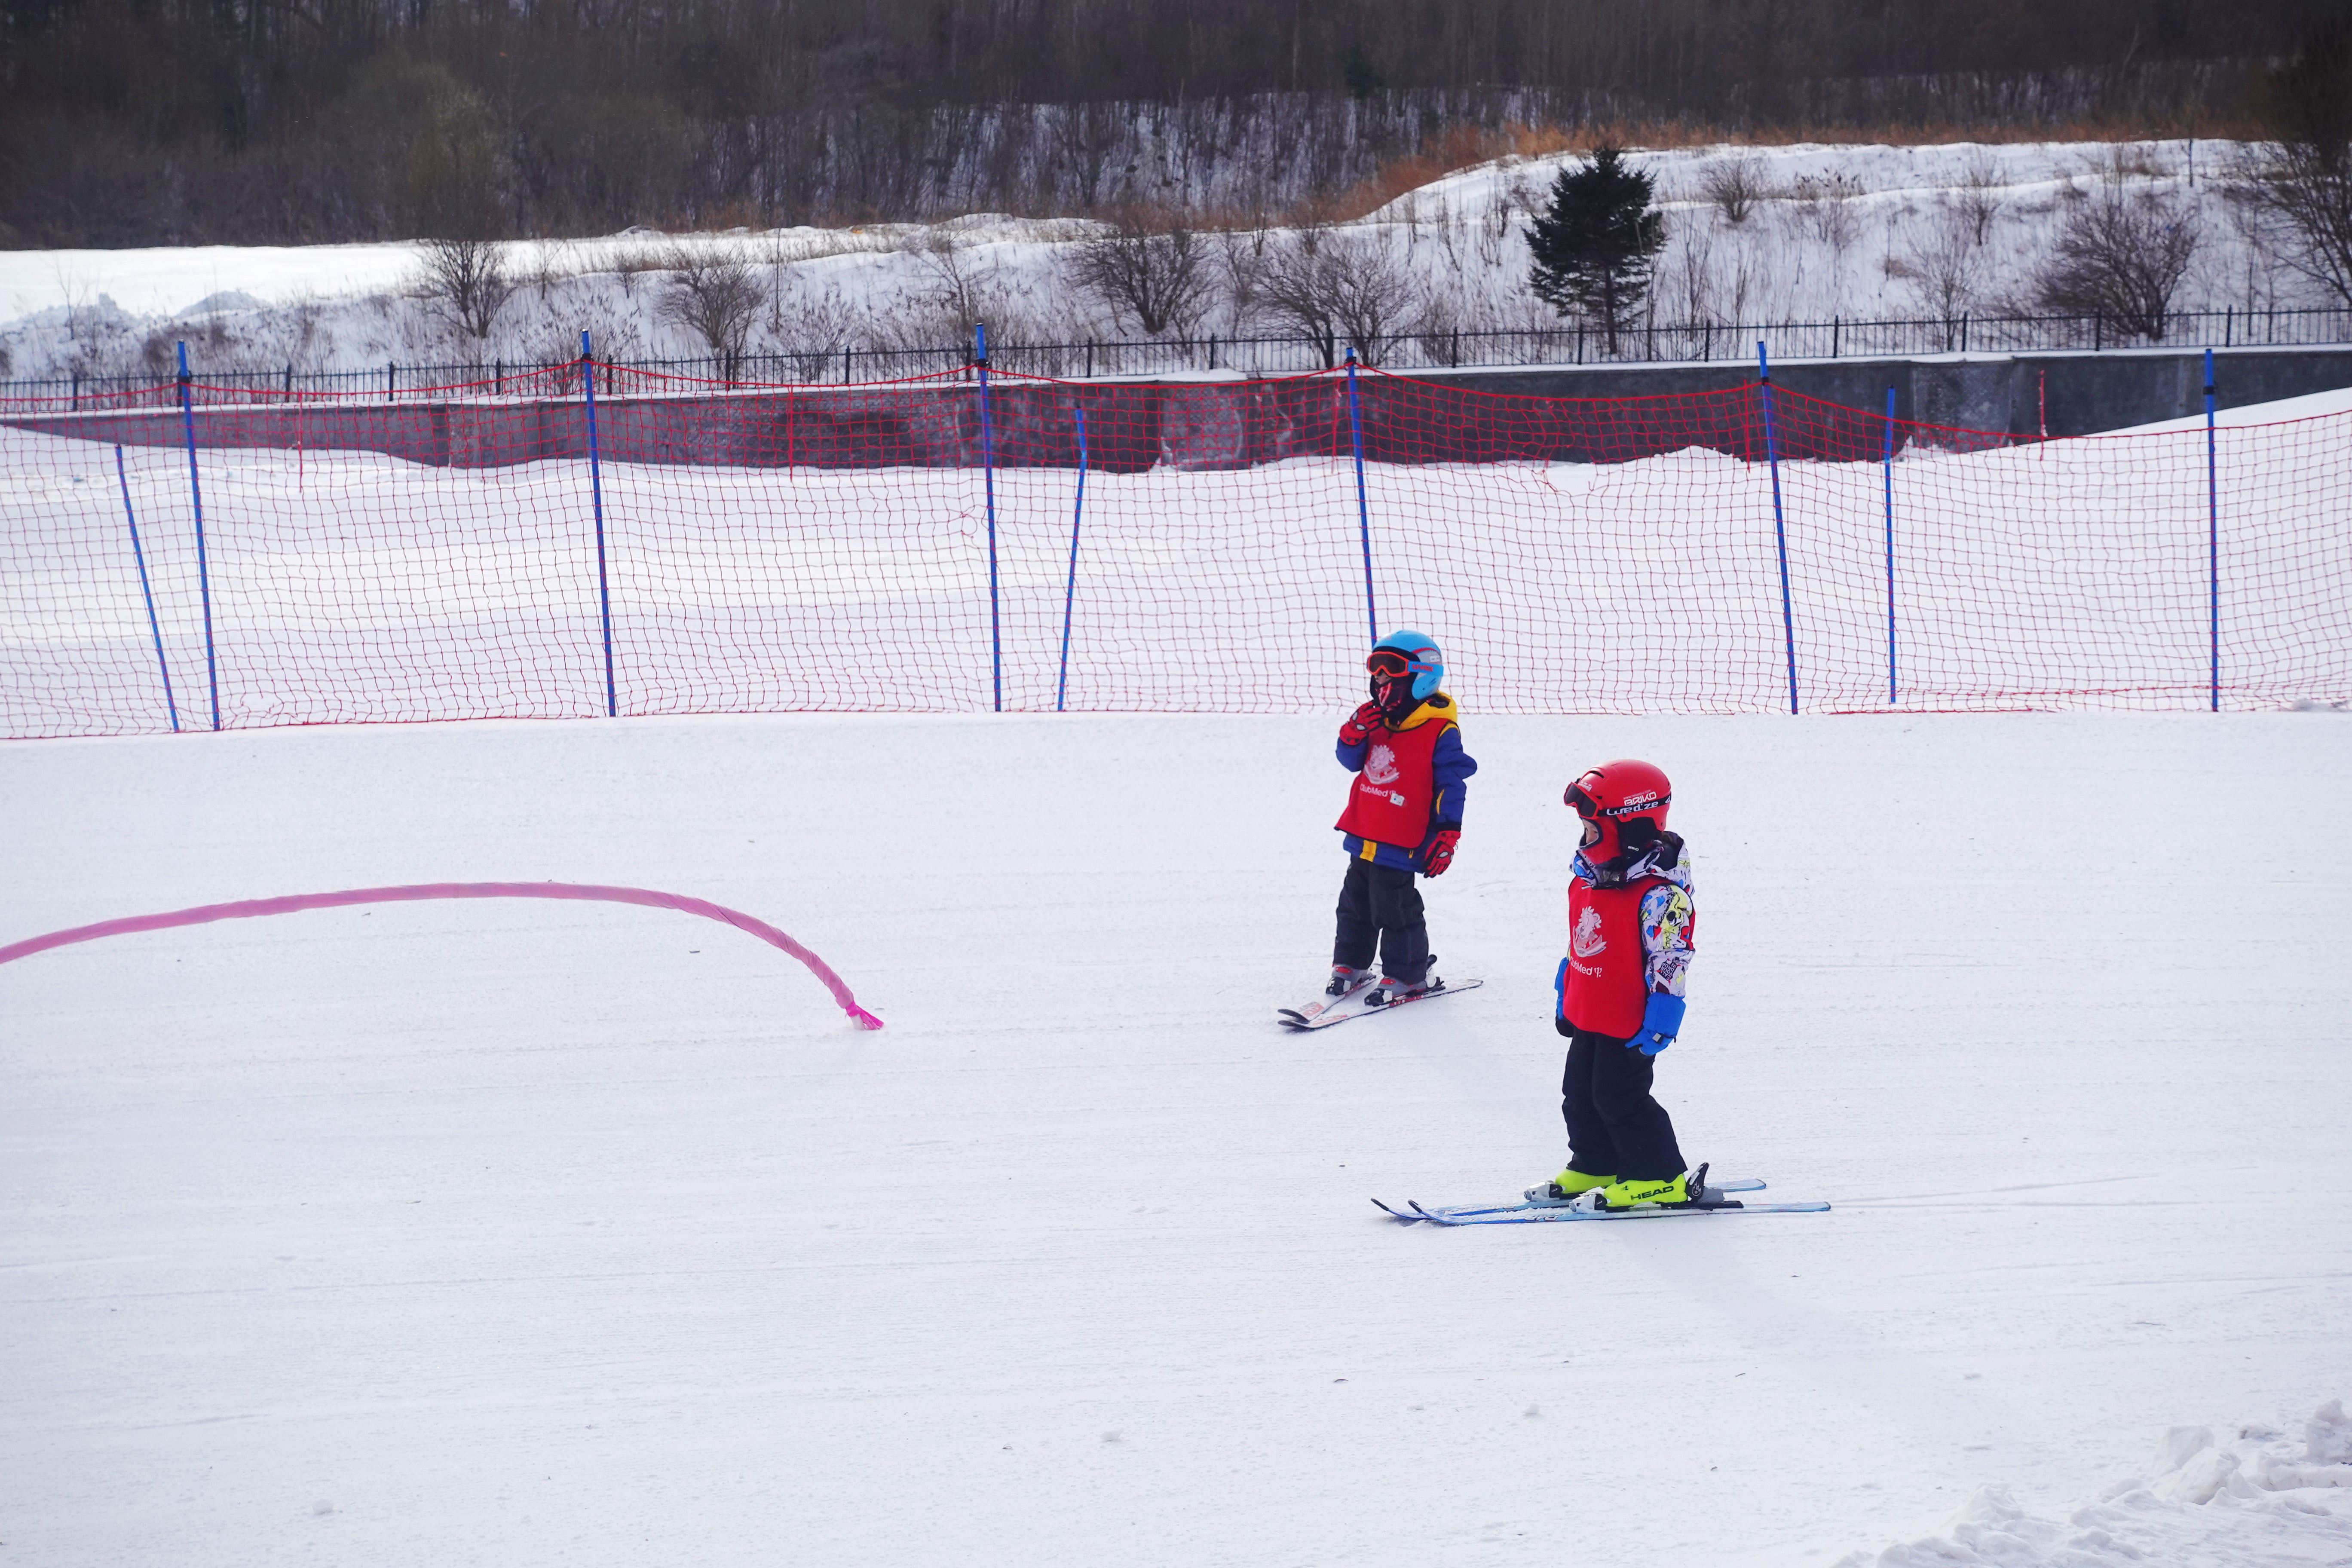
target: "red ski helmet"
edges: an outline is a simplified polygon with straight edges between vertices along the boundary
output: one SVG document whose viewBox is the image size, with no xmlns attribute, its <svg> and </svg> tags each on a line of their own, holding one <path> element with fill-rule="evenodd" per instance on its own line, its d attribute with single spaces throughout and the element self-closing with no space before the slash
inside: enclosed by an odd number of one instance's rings
<svg viewBox="0 0 2352 1568">
<path fill-rule="evenodd" d="M 1672 798 L 1672 785 L 1664 772 L 1652 763 L 1622 758 L 1585 770 L 1568 787 L 1562 798 L 1585 822 L 1582 847 L 1588 861 L 1598 867 L 1618 859 L 1622 854 L 1644 851 L 1664 832 Z"/>
</svg>

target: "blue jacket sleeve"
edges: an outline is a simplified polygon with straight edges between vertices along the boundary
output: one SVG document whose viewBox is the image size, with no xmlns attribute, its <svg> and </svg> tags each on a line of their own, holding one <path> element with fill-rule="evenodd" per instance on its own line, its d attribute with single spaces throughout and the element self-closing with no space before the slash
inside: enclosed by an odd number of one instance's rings
<svg viewBox="0 0 2352 1568">
<path fill-rule="evenodd" d="M 1366 742 L 1352 746 L 1343 741 L 1336 742 L 1335 752 L 1338 762 L 1351 772 L 1360 772 L 1369 751 L 1370 742 L 1368 737 Z"/>
<path fill-rule="evenodd" d="M 1461 825 L 1466 792 L 1466 780 L 1477 771 L 1477 764 L 1463 746 L 1458 727 L 1449 725 L 1438 741 L 1433 752 L 1433 793 L 1432 813 L 1433 825 Z"/>
</svg>

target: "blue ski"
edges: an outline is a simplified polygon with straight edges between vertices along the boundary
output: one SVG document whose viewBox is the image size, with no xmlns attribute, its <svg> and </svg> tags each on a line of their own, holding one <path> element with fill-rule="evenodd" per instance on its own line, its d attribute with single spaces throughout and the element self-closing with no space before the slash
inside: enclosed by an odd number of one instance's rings
<svg viewBox="0 0 2352 1568">
<path fill-rule="evenodd" d="M 1441 1205 L 1427 1207 L 1411 1200 L 1402 1208 L 1374 1198 L 1375 1206 L 1407 1224 L 1427 1219 L 1441 1223 L 1465 1223 L 1468 1217 L 1517 1214 L 1524 1211 L 1556 1209 L 1561 1205 L 1524 1202 L 1505 1204 Z M 1709 1193 L 1764 1191 L 1767 1183 L 1753 1177 L 1707 1182 Z"/>
<path fill-rule="evenodd" d="M 1830 1211 L 1831 1205 L 1824 1201 L 1760 1204 L 1745 1204 L 1737 1200 L 1727 1199 L 1679 1205 L 1644 1205 L 1622 1209 L 1595 1211 L 1559 1205 L 1460 1215 L 1441 1215 L 1412 1205 L 1412 1213 L 1397 1218 L 1425 1219 L 1442 1226 L 1453 1226 L 1630 1220 L 1717 1214 L 1815 1213 Z"/>
</svg>

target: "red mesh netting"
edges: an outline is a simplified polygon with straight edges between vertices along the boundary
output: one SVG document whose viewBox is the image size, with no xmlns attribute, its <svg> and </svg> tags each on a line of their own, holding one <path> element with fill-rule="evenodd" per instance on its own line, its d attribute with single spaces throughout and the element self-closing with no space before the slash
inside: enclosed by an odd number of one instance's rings
<svg viewBox="0 0 2352 1568">
<path fill-rule="evenodd" d="M 1601 402 L 1507 396 L 1374 374 L 1342 375 L 1143 384 L 992 377 L 985 402 L 971 373 L 866 387 L 721 388 L 596 366 L 595 462 L 581 365 L 488 385 L 380 398 L 310 398 L 198 384 L 184 413 L 170 384 L 93 410 L 15 405 L 0 415 L 0 730 L 16 736 L 152 731 L 285 723 L 833 709 L 1313 710 L 1358 700 L 1367 634 L 1365 532 L 1381 626 L 1414 626 L 1444 645 L 1454 690 L 1470 711 L 1783 711 L 1800 710 L 2207 706 L 2243 708 L 2352 697 L 2352 414 L 2219 431 L 2209 496 L 2205 430 L 2044 442 L 1895 422 L 1880 416 L 1772 391 L 1780 526 L 1759 389 Z"/>
</svg>

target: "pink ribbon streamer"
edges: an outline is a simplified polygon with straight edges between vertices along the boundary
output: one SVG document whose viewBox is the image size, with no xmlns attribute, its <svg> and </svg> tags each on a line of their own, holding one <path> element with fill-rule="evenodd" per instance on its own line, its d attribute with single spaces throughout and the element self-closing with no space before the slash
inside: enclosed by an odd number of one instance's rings
<svg viewBox="0 0 2352 1568">
<path fill-rule="evenodd" d="M 111 936 L 236 919 L 361 904 L 451 899 L 521 898 L 616 902 L 677 910 L 728 923 L 797 958 L 822 981 L 854 1023 L 866 1030 L 881 1029 L 882 1021 L 857 1005 L 849 988 L 821 958 L 783 931 L 751 915 L 698 899 L 643 889 L 545 882 L 541 883 L 456 883 L 380 888 L 254 900 L 110 921 L 37 936 L 0 948 L 0 965 L 50 949 Z"/>
</svg>

